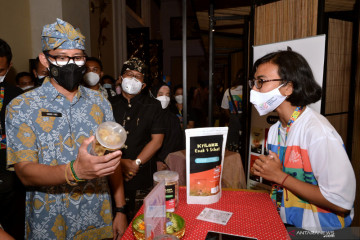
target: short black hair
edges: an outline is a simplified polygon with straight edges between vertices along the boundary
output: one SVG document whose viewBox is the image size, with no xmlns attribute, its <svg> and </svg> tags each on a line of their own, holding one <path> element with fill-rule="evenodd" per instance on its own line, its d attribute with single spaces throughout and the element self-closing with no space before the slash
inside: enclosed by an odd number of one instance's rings
<svg viewBox="0 0 360 240">
<path fill-rule="evenodd" d="M 103 66 L 101 60 L 95 57 L 86 57 L 86 61 L 93 61 L 98 63 L 100 67 L 101 71 L 103 71 Z"/>
<path fill-rule="evenodd" d="M 183 89 L 183 85 L 182 84 L 178 84 L 177 86 L 176 84 L 173 90 L 173 93 L 175 96 L 175 92 L 178 90 L 176 89 L 181 89 L 179 88 Z"/>
<path fill-rule="evenodd" d="M 161 87 L 162 88 L 164 86 L 168 87 L 170 91 L 170 97 L 171 99 L 171 94 L 172 90 L 171 92 L 171 87 L 165 83 L 163 81 L 162 83 L 158 85 L 153 87 L 152 90 L 153 95 L 156 99 L 158 93 Z"/>
<path fill-rule="evenodd" d="M 317 102 L 321 97 L 321 88 L 316 82 L 311 69 L 308 63 L 303 56 L 296 52 L 289 50 L 285 51 L 279 51 L 270 53 L 264 56 L 256 61 L 253 67 L 253 77 L 259 65 L 266 63 L 272 63 L 278 66 L 278 74 L 282 80 L 283 79 L 285 84 L 291 82 L 293 86 L 293 92 L 286 100 L 291 103 L 292 106 L 305 106 L 309 104 Z"/>
<path fill-rule="evenodd" d="M 33 82 L 34 80 L 32 76 L 29 72 L 21 72 L 17 74 L 15 78 L 16 82 L 16 84 L 19 84 L 20 77 L 21 78 L 25 76 L 29 76 L 32 80 Z"/>
<path fill-rule="evenodd" d="M 10 65 L 12 58 L 12 53 L 11 48 L 7 43 L 7 42 L 1 39 L 0 40 L 0 57 L 6 57 L 8 65 L 9 63 Z"/>
<path fill-rule="evenodd" d="M 104 81 L 104 79 L 110 79 L 113 85 L 114 83 L 115 85 L 115 79 L 110 75 L 104 75 L 101 79 L 101 83 L 105 82 Z"/>
</svg>

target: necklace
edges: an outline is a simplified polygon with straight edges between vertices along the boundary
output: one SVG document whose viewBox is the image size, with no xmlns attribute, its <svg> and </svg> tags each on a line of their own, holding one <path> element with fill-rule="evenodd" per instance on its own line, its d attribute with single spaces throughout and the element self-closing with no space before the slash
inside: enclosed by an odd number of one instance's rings
<svg viewBox="0 0 360 240">
<path fill-rule="evenodd" d="M 283 167 L 283 171 L 285 172 L 285 168 L 284 164 L 285 160 L 285 154 L 287 146 L 286 145 L 288 135 L 293 124 L 297 119 L 301 113 L 303 109 L 303 107 L 302 106 L 298 106 L 292 114 L 289 121 L 288 121 L 286 129 L 284 146 L 285 146 L 282 154 L 280 156 L 280 148 L 281 150 L 280 143 L 281 135 L 280 131 L 281 127 L 281 123 L 279 124 L 278 129 L 278 147 L 277 151 L 279 158 L 282 163 Z M 283 188 L 282 185 L 273 184 L 272 189 L 272 197 L 271 197 L 276 203 L 277 209 L 279 213 L 281 206 L 282 202 L 283 190 L 280 188 Z M 286 201 L 288 201 L 287 189 L 285 189 L 286 195 Z"/>
<path fill-rule="evenodd" d="M 280 143 L 281 135 L 280 131 L 281 127 L 281 123 L 279 124 L 278 129 L 278 147 L 277 152 L 281 162 L 282 162 L 283 166 L 283 170 L 284 169 L 284 165 L 286 148 L 286 144 L 288 135 L 290 131 L 292 125 L 297 119 L 301 113 L 303 109 L 303 107 L 302 106 L 298 106 L 292 114 L 287 124 L 285 136 L 285 140 L 284 144 L 285 148 L 282 155 L 280 157 L 280 150 L 281 148 Z"/>
</svg>

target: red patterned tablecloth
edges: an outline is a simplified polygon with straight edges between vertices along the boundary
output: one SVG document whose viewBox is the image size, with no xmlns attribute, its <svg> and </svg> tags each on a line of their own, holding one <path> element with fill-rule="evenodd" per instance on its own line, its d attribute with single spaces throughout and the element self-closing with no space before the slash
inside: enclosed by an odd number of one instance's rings
<svg viewBox="0 0 360 240">
<path fill-rule="evenodd" d="M 268 194 L 264 193 L 244 191 L 231 191 L 223 190 L 221 198 L 219 202 L 213 204 L 205 205 L 192 204 L 190 205 L 186 203 L 186 187 L 180 187 L 179 194 L 179 205 L 175 212 L 185 219 L 185 236 L 181 239 L 198 240 L 205 239 L 206 235 L 208 231 L 214 231 L 239 235 L 267 240 L 272 239 L 290 239 L 286 229 Z M 205 207 L 226 211 L 234 212 L 226 226 L 195 219 Z M 122 239 L 135 239 L 131 227 L 131 222 Z M 141 208 L 137 215 L 143 213 L 143 208 Z"/>
</svg>

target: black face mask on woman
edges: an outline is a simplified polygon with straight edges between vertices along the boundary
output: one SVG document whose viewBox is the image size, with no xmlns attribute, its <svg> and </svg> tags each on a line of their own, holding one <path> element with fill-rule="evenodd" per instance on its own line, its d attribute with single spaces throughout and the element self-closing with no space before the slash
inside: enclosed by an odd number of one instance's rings
<svg viewBox="0 0 360 240">
<path fill-rule="evenodd" d="M 86 69 L 85 65 L 84 65 L 80 67 L 77 65 L 72 63 L 64 65 L 65 66 L 59 66 L 55 65 L 50 62 L 49 61 L 50 69 L 50 77 L 54 78 L 57 82 L 58 84 L 64 88 L 69 91 L 71 91 L 77 87 L 82 79 Z"/>
</svg>

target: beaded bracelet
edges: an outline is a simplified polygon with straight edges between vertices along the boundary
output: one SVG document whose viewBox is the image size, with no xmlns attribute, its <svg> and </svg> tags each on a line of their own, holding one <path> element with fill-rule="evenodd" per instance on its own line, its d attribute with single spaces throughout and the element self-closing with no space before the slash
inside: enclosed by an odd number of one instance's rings
<svg viewBox="0 0 360 240">
<path fill-rule="evenodd" d="M 72 175 L 76 182 L 81 182 L 85 181 L 85 180 L 78 178 L 74 169 L 73 165 L 75 161 L 76 160 L 74 160 L 70 162 L 71 171 Z"/>
<path fill-rule="evenodd" d="M 70 163 L 67 163 L 65 169 L 65 179 L 67 183 L 71 186 L 75 186 L 77 185 L 76 181 L 75 183 L 70 181 L 67 174 L 68 168 L 69 170 Z"/>
<path fill-rule="evenodd" d="M 70 171 L 71 175 L 75 182 L 77 182 L 73 172 L 70 168 Z M 67 163 L 69 164 L 69 169 L 71 166 L 71 162 Z"/>
</svg>

